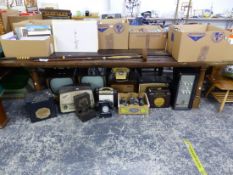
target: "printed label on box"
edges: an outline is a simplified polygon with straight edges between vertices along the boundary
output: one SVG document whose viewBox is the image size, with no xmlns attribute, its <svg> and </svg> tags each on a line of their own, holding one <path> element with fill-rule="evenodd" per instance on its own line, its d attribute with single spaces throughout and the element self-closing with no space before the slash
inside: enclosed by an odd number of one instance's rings
<svg viewBox="0 0 233 175">
<path fill-rule="evenodd" d="M 135 108 L 131 108 L 128 110 L 132 113 L 135 113 L 139 112 L 139 109 Z"/>
<path fill-rule="evenodd" d="M 98 31 L 101 32 L 105 32 L 109 27 L 110 26 L 106 24 L 102 24 L 98 26 Z"/>
<path fill-rule="evenodd" d="M 98 31 L 100 32 L 104 32 L 109 28 L 107 27 L 102 27 L 100 28 L 99 26 Z"/>
<path fill-rule="evenodd" d="M 228 43 L 232 45 L 233 43 L 233 34 L 231 34 L 227 39 L 227 41 L 230 42 Z"/>
<path fill-rule="evenodd" d="M 204 37 L 205 37 L 205 33 L 189 33 L 188 36 L 194 41 L 198 41 Z"/>
<path fill-rule="evenodd" d="M 120 33 L 124 32 L 124 25 L 122 23 L 118 23 L 114 25 L 114 30 L 116 33 Z"/>
<path fill-rule="evenodd" d="M 173 32 L 171 36 L 171 41 L 174 42 L 175 37 Z"/>
<path fill-rule="evenodd" d="M 224 38 L 225 36 L 224 32 L 214 32 L 212 35 L 212 41 L 216 43 L 217 43 L 221 42 Z"/>
</svg>

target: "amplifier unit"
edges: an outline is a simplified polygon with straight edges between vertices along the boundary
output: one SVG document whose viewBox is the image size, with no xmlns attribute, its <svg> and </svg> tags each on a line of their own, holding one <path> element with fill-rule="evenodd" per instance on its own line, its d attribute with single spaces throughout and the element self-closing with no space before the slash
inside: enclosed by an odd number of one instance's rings
<svg viewBox="0 0 233 175">
<path fill-rule="evenodd" d="M 149 87 L 148 89 L 147 87 L 146 93 L 148 97 L 150 105 L 150 108 L 166 108 L 170 107 L 171 92 L 170 92 L 169 88 L 155 87 Z"/>
<path fill-rule="evenodd" d="M 35 92 L 28 94 L 26 98 L 25 97 L 26 108 L 30 116 L 31 121 L 32 123 L 44 120 L 58 116 L 57 115 L 57 109 L 54 100 L 52 92 L 49 90 L 42 90 L 44 91 L 36 92 Z"/>
<path fill-rule="evenodd" d="M 174 68 L 173 72 L 174 74 L 172 86 L 173 96 L 173 108 L 176 109 L 181 110 L 190 109 L 192 108 L 192 104 L 195 96 L 195 92 L 197 84 L 198 74 L 198 70 L 196 69 L 188 68 Z"/>
</svg>

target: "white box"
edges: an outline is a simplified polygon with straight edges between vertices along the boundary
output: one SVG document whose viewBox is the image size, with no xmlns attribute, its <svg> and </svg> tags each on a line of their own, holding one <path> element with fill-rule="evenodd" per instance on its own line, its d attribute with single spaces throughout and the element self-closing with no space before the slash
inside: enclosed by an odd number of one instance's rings
<svg viewBox="0 0 233 175">
<path fill-rule="evenodd" d="M 98 50 L 98 36 L 97 21 L 85 21 L 65 20 L 53 20 L 52 23 L 54 42 L 55 52 L 97 52 Z"/>
</svg>

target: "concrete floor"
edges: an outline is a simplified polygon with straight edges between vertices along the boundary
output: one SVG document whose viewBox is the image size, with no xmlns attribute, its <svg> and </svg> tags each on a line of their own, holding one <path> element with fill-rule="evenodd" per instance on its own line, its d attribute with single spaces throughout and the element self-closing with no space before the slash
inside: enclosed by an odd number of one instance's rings
<svg viewBox="0 0 233 175">
<path fill-rule="evenodd" d="M 186 147 L 183 141 L 187 139 L 191 141 L 200 159 L 208 174 L 213 175 L 233 175 L 233 111 L 232 104 L 227 104 L 223 113 L 217 113 L 218 104 L 209 100 L 203 99 L 201 108 L 189 111 L 175 111 L 171 109 L 159 109 L 151 110 L 150 117 L 140 116 L 117 116 L 107 119 L 94 119 L 86 123 L 81 123 L 75 114 L 60 115 L 56 118 L 33 124 L 27 119 L 28 115 L 24 109 L 24 104 L 22 100 L 10 101 L 4 101 L 10 121 L 6 128 L 0 131 L 0 175 L 198 175 L 199 173 L 194 165 Z"/>
</svg>

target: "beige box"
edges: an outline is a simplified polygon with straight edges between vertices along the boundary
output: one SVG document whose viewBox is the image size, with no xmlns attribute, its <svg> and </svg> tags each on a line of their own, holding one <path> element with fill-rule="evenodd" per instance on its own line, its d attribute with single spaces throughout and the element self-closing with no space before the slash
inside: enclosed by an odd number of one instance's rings
<svg viewBox="0 0 233 175">
<path fill-rule="evenodd" d="M 229 61 L 233 61 L 233 43 L 231 39 L 232 34 L 228 31 L 211 25 L 205 25 L 198 24 L 194 25 L 176 25 L 171 27 L 169 31 L 168 40 L 168 44 L 167 49 L 178 62 L 198 62 L 196 61 L 205 62 L 216 62 Z"/>
<path fill-rule="evenodd" d="M 42 20 L 42 15 L 40 14 L 35 14 L 37 15 L 29 16 L 12 16 L 14 15 L 8 16 L 8 20 L 10 25 L 10 29 L 12 32 L 13 28 L 13 23 L 16 23 L 27 20 L 34 20 L 39 19 L 37 20 Z"/>
<path fill-rule="evenodd" d="M 167 37 L 167 32 L 164 32 L 162 28 L 159 26 L 145 25 L 141 25 L 143 26 L 130 26 L 129 31 L 129 49 L 153 49 L 164 50 L 166 45 Z"/>
<path fill-rule="evenodd" d="M 105 20 L 100 20 L 98 23 L 98 29 L 99 45 L 99 49 L 128 49 L 128 45 L 129 29 L 129 25 L 126 20 L 122 19 L 109 19 Z"/>
<path fill-rule="evenodd" d="M 1 37 L 1 43 L 3 51 L 5 55 L 5 57 L 46 57 L 50 56 L 53 52 L 53 48 L 51 42 L 51 37 L 46 38 L 48 39 L 38 40 L 13 40 L 7 39 L 6 35 L 8 35 L 10 38 L 11 34 L 13 37 L 13 31 L 2 36 Z"/>
</svg>

